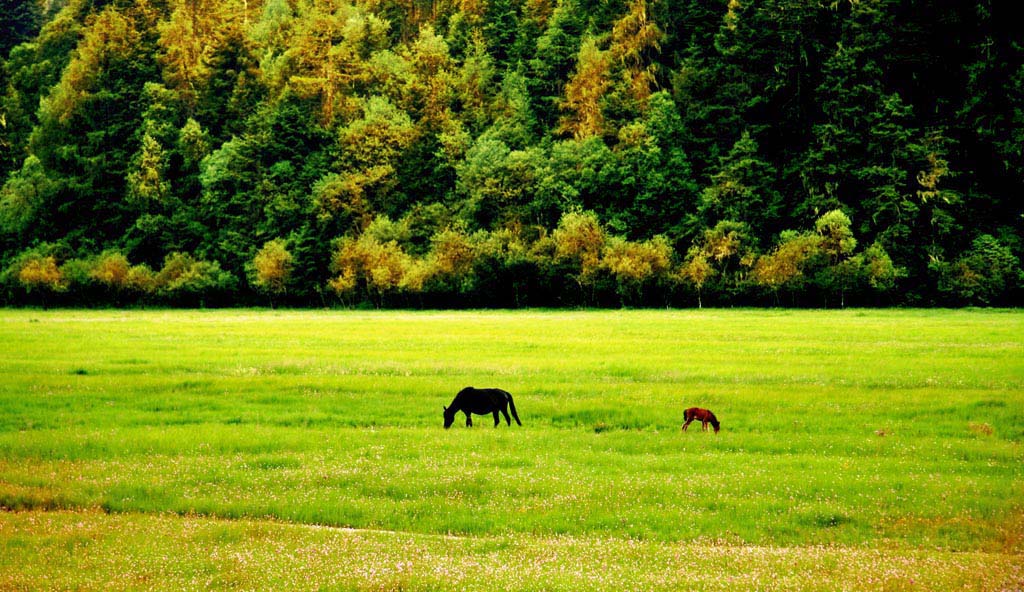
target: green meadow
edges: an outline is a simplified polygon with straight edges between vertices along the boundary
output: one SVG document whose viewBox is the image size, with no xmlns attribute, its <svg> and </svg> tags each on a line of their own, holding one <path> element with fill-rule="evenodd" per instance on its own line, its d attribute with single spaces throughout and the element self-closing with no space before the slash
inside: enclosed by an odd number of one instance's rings
<svg viewBox="0 0 1024 592">
<path fill-rule="evenodd" d="M 979 310 L 768 311 L 764 310 L 407 312 L 347 311 L 69 311 L 1 310 L 0 329 L 0 590 L 108 589 L 543 590 L 999 590 L 1024 588 L 1024 312 Z M 524 426 L 493 426 L 489 415 L 442 429 L 442 409 L 461 387 L 501 387 L 512 393 Z M 710 407 L 722 422 L 722 432 L 680 431 L 683 408 Z"/>
</svg>

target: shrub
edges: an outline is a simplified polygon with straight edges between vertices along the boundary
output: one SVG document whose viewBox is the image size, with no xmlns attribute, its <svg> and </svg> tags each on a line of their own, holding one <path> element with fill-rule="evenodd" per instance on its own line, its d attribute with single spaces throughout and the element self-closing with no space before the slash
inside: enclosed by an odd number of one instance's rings
<svg viewBox="0 0 1024 592">
<path fill-rule="evenodd" d="M 618 293 L 623 304 L 632 298 L 636 299 L 637 303 L 642 303 L 645 285 L 657 282 L 664 282 L 668 279 L 672 264 L 672 249 L 664 237 L 659 236 L 647 241 L 634 242 L 615 237 L 609 239 L 603 253 L 601 264 L 616 280 Z"/>
<path fill-rule="evenodd" d="M 292 273 L 293 256 L 287 248 L 286 242 L 282 239 L 274 239 L 266 243 L 255 255 L 249 267 L 250 277 L 254 287 L 272 296 L 286 293 Z M 270 303 L 273 307 L 273 299 Z"/>
<path fill-rule="evenodd" d="M 208 298 L 231 290 L 236 285 L 232 274 L 221 269 L 219 263 L 200 260 L 187 253 L 174 252 L 166 257 L 163 268 L 155 275 L 154 282 L 157 294 L 173 303 L 204 306 Z"/>
<path fill-rule="evenodd" d="M 417 285 L 421 288 L 422 269 L 416 267 L 416 262 L 402 250 L 396 241 L 382 242 L 370 234 L 364 233 L 359 238 L 346 237 L 339 242 L 332 263 L 332 270 L 339 275 L 329 281 L 328 286 L 341 296 L 358 294 L 361 287 L 365 295 L 376 306 L 383 306 L 385 297 L 402 289 L 416 290 Z"/>
<path fill-rule="evenodd" d="M 45 256 L 30 256 L 21 263 L 16 274 L 19 282 L 27 292 L 49 292 L 53 293 L 66 291 L 68 287 L 68 282 L 57 264 L 56 258 L 52 255 Z"/>
<path fill-rule="evenodd" d="M 987 305 L 999 304 L 1010 300 L 1009 296 L 1022 286 L 1022 275 L 1019 262 L 1010 249 L 1002 244 L 995 238 L 988 234 L 977 237 L 970 248 L 952 263 L 936 262 L 931 266 L 939 272 L 938 290 L 968 304 Z"/>
</svg>

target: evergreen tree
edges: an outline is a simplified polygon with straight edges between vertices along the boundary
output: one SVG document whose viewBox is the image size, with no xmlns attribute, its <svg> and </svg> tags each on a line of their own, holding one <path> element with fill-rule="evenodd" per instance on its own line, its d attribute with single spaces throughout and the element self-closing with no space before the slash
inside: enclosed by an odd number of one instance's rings
<svg viewBox="0 0 1024 592">
<path fill-rule="evenodd" d="M 489 53 L 498 69 L 504 69 L 512 63 L 513 51 L 517 44 L 519 13 L 518 1 L 514 0 L 488 0 L 485 4 L 485 9 L 482 16 L 483 23 L 482 32 Z"/>
<path fill-rule="evenodd" d="M 138 104 L 145 83 L 154 79 L 157 73 L 154 57 L 155 41 L 145 3 L 139 3 L 123 14 L 110 6 L 100 12 L 86 29 L 74 57 L 62 74 L 60 81 L 41 102 L 38 124 L 30 139 L 30 150 L 57 180 L 51 202 L 38 210 L 35 237 L 41 240 L 66 240 L 75 248 L 93 248 L 119 239 L 130 217 L 125 201 L 126 180 L 141 118 Z"/>
<path fill-rule="evenodd" d="M 575 66 L 585 28 L 585 20 L 576 0 L 559 0 L 548 22 L 544 32 L 537 40 L 533 56 L 529 61 L 529 70 L 528 83 L 533 108 L 543 126 L 550 128 L 554 126 L 558 117 L 558 108 L 563 94 L 563 90 Z"/>
<path fill-rule="evenodd" d="M 33 37 L 40 26 L 41 17 L 40 4 L 33 0 L 0 0 L 0 61 L 6 58 L 11 48 Z"/>
<path fill-rule="evenodd" d="M 0 60 L 0 120 L 0 179 L 6 179 L 8 174 L 21 166 L 28 150 L 28 143 L 31 132 L 38 123 L 37 114 L 40 101 L 59 80 L 81 36 L 80 9 L 79 3 L 73 2 L 67 5 L 43 25 L 37 37 L 31 40 L 12 47 L 6 61 Z"/>
<path fill-rule="evenodd" d="M 699 208 L 701 215 L 709 225 L 725 220 L 745 223 L 756 237 L 770 236 L 779 225 L 781 199 L 773 187 L 777 173 L 773 166 L 760 157 L 757 142 L 745 131 L 726 156 L 720 159 L 718 170 L 711 177 L 711 185 L 702 192 Z"/>
</svg>

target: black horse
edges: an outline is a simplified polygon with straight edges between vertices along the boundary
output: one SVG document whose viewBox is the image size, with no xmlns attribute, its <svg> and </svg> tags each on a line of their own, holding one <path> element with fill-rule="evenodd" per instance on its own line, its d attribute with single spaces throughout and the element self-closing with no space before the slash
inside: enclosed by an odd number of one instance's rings
<svg viewBox="0 0 1024 592">
<path fill-rule="evenodd" d="M 471 414 L 493 414 L 495 428 L 500 424 L 499 412 L 503 414 L 509 426 L 511 425 L 511 419 L 509 415 L 509 408 L 511 411 L 511 415 L 516 421 L 518 425 L 522 425 L 517 413 L 511 394 L 506 391 L 495 388 L 478 389 L 471 387 L 466 387 L 457 394 L 450 405 L 444 408 L 444 428 L 448 429 L 453 423 L 457 412 L 462 411 L 466 416 L 466 427 L 472 427 Z"/>
</svg>

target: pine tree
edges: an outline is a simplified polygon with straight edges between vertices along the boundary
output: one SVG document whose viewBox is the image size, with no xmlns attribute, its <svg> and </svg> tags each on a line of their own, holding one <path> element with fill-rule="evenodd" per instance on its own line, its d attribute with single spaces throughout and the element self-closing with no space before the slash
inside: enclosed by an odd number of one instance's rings
<svg viewBox="0 0 1024 592">
<path fill-rule="evenodd" d="M 35 36 L 41 23 L 40 3 L 30 0 L 0 0 L 0 61 L 4 60 L 13 47 Z"/>
<path fill-rule="evenodd" d="M 711 185 L 702 192 L 699 211 L 709 226 L 724 220 L 746 223 L 755 237 L 770 236 L 777 227 L 780 219 L 780 209 L 781 200 L 774 188 L 777 173 L 772 165 L 760 157 L 757 142 L 745 131 L 726 156 L 720 159 L 718 170 L 711 177 Z"/>
</svg>

